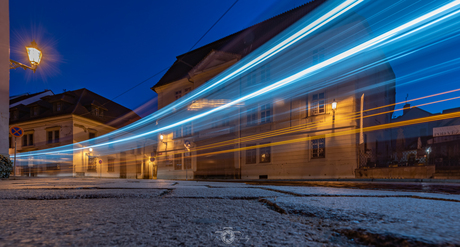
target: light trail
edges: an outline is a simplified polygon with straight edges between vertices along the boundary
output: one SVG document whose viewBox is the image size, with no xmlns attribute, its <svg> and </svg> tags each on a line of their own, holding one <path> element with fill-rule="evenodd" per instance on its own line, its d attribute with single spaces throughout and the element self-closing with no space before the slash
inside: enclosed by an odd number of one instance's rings
<svg viewBox="0 0 460 247">
<path fill-rule="evenodd" d="M 242 74 L 248 70 L 279 53 L 299 41 L 331 22 L 364 1 L 365 0 L 347 0 L 341 4 L 326 13 L 294 34 L 268 50 L 259 55 L 254 59 L 250 60 L 234 71 L 229 73 L 222 78 L 211 79 L 208 86 L 204 88 L 191 93 L 189 96 L 171 104 L 158 112 L 153 114 L 130 125 L 114 131 L 102 137 L 97 137 L 93 140 L 96 141 L 102 138 L 108 138 L 121 133 L 122 134 L 142 125 L 151 123 L 151 121 L 158 119 L 174 110 L 174 109 L 185 106 L 206 92 Z M 86 147 L 71 147 L 67 150 L 64 150 L 60 152 L 71 152 L 85 149 Z M 133 138 L 129 138 L 127 139 L 119 140 L 102 144 L 103 145 L 108 145 L 133 140 Z M 100 147 L 98 146 L 90 145 L 88 141 L 84 141 L 85 144 L 92 147 Z M 35 155 L 42 155 L 51 154 L 52 152 L 44 153 L 32 154 Z M 18 157 L 23 156 L 27 154 L 19 154 Z M 264 48 L 267 45 L 263 45 L 259 50 Z M 157 133 L 161 131 L 157 131 L 152 133 Z M 138 138 L 145 136 L 144 134 Z"/>
<path fill-rule="evenodd" d="M 18 157 L 24 157 L 40 155 L 56 155 L 56 149 L 62 155 L 62 153 L 78 151 L 91 147 L 95 148 L 105 146 L 112 144 L 118 144 L 150 137 L 154 135 L 211 115 L 243 102 L 267 95 L 275 91 L 315 75 L 328 68 L 364 52 L 390 44 L 415 33 L 423 30 L 458 14 L 458 10 L 452 10 L 460 4 L 460 1 L 453 1 L 448 4 L 434 10 L 413 20 L 384 33 L 361 44 L 345 51 L 322 62 L 282 79 L 277 81 L 270 85 L 232 101 L 224 105 L 162 127 L 139 134 L 134 134 L 131 136 L 93 145 L 91 142 L 99 140 L 120 134 L 124 134 L 129 131 L 146 124 L 150 124 L 154 120 L 171 113 L 173 109 L 185 106 L 193 100 L 216 87 L 232 80 L 277 54 L 286 49 L 293 44 L 304 38 L 362 2 L 363 1 L 345 1 L 344 5 L 340 5 L 331 11 L 328 16 L 304 28 L 289 39 L 272 48 L 254 59 L 233 71 L 220 76 L 209 83 L 203 88 L 183 99 L 166 107 L 158 113 L 141 120 L 134 124 L 116 131 L 112 133 L 93 140 L 82 143 L 88 147 L 62 147 L 51 150 L 46 150 L 20 154 Z"/>
<path fill-rule="evenodd" d="M 321 122 L 321 120 L 318 121 L 292 127 L 288 127 L 272 131 L 266 132 L 259 134 L 248 136 L 241 138 L 237 138 L 207 145 L 204 145 L 199 148 L 194 149 L 197 151 L 200 151 L 214 148 L 227 146 L 236 144 L 241 143 L 245 143 L 257 140 L 284 135 L 295 133 L 302 131 L 306 131 L 310 129 L 325 126 L 331 125 L 331 122 Z M 340 119 L 335 121 L 336 124 L 339 124 L 347 122 L 351 120 L 358 120 L 360 117 L 345 116 L 341 115 Z M 414 107 L 419 107 L 448 101 L 458 99 L 460 99 L 460 96 L 447 99 L 440 100 L 432 102 L 425 103 L 413 106 Z M 460 89 L 456 89 L 449 91 L 440 93 L 426 96 L 417 99 L 422 99 L 442 95 L 448 93 L 460 91 Z M 363 116 L 363 119 L 391 113 L 393 113 L 393 109 L 392 111 L 387 111 L 365 116 Z M 401 111 L 405 109 L 397 109 L 396 111 Z M 186 153 L 185 152 L 178 152 L 180 153 Z M 404 101 L 399 103 L 405 103 Z M 418 100 L 415 99 L 411 101 Z"/>
<path fill-rule="evenodd" d="M 264 144 L 262 144 L 246 147 L 237 148 L 206 153 L 192 156 L 195 157 L 211 155 L 249 150 L 259 148 L 276 146 L 309 141 L 326 137 L 327 138 L 356 134 L 360 133 L 360 129 L 352 129 L 354 130 L 340 131 L 334 133 L 318 135 L 287 140 L 285 141 L 281 141 Z M 455 118 L 460 117 L 460 112 L 451 113 L 445 114 L 426 117 L 422 118 L 403 121 L 392 123 L 377 125 L 363 128 L 363 132 L 370 132 L 374 131 L 411 125 L 442 120 Z"/>
</svg>

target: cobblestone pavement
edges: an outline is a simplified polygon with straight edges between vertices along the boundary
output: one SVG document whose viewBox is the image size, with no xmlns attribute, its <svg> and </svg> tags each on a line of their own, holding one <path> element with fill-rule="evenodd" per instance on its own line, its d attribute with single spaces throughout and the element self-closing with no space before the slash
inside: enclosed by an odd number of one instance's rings
<svg viewBox="0 0 460 247">
<path fill-rule="evenodd" d="M 31 178 L 33 179 L 0 180 L 0 246 L 460 246 L 460 194 L 436 193 L 374 189 L 352 189 L 348 186 L 333 187 L 285 186 L 222 182 L 192 181 L 54 178 Z"/>
</svg>

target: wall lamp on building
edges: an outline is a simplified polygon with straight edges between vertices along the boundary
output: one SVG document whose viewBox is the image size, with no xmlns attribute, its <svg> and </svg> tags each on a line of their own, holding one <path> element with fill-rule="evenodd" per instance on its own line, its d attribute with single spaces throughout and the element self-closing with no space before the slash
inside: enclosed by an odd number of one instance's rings
<svg viewBox="0 0 460 247">
<path fill-rule="evenodd" d="M 10 59 L 10 69 L 23 68 L 24 70 L 31 69 L 35 74 L 36 69 L 40 62 L 42 57 L 42 51 L 37 48 L 37 44 L 33 41 L 32 41 L 30 46 L 25 47 L 31 66 L 28 66 L 19 62 Z"/>
<path fill-rule="evenodd" d="M 164 141 L 163 142 L 164 137 L 161 133 L 160 136 L 161 141 L 165 144 L 165 154 L 166 156 L 167 149 L 167 145 L 168 143 Z"/>
<path fill-rule="evenodd" d="M 334 99 L 331 105 L 332 106 L 333 114 L 333 122 L 335 119 L 335 112 L 337 108 L 337 101 Z"/>
<path fill-rule="evenodd" d="M 89 148 L 88 151 L 88 153 L 84 153 L 90 158 L 93 158 L 92 154 L 93 150 L 93 148 Z"/>
</svg>

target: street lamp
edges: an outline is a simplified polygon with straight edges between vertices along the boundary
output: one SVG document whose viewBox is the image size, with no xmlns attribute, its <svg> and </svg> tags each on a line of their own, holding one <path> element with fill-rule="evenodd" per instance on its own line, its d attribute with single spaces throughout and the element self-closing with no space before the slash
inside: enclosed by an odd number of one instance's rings
<svg viewBox="0 0 460 247">
<path fill-rule="evenodd" d="M 10 59 L 10 69 L 15 69 L 20 67 L 24 69 L 24 70 L 29 69 L 33 70 L 34 74 L 36 70 L 36 69 L 40 62 L 42 57 L 42 52 L 37 47 L 37 45 L 35 41 L 31 41 L 31 46 L 26 46 L 26 50 L 31 66 L 28 66 L 19 62 Z"/>
</svg>

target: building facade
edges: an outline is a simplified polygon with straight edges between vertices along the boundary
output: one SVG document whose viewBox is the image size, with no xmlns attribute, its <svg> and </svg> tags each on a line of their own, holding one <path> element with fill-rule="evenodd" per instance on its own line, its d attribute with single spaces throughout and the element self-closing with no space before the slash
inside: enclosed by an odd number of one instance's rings
<svg viewBox="0 0 460 247">
<path fill-rule="evenodd" d="M 15 144 L 18 153 L 46 149 L 78 143 L 107 134 L 139 119 L 134 112 L 87 89 L 82 89 L 55 94 L 48 90 L 34 94 L 28 94 L 10 98 L 10 126 L 20 126 L 24 131 L 23 137 L 16 139 L 9 135 L 9 153 L 13 155 Z M 60 162 L 52 161 L 47 162 L 42 160 L 37 163 L 38 159 L 47 159 L 39 156 L 18 162 L 16 167 L 18 174 L 37 176 L 70 176 L 103 177 L 137 178 L 152 177 L 152 164 L 148 162 L 145 150 L 141 146 L 122 152 L 117 152 L 113 145 L 108 147 L 114 152 L 109 152 L 91 148 L 85 148 L 78 150 L 74 150 L 71 157 Z"/>
<path fill-rule="evenodd" d="M 232 117 L 210 120 L 210 124 L 206 128 L 193 122 L 164 134 L 158 145 L 159 168 L 158 175 L 163 178 L 183 178 L 187 177 L 202 178 L 282 179 L 291 178 L 307 179 L 312 178 L 346 178 L 355 177 L 355 169 L 371 163 L 375 163 L 388 157 L 391 149 L 390 134 L 389 130 L 377 130 L 361 134 L 359 129 L 379 124 L 389 123 L 395 101 L 394 74 L 387 62 L 340 82 L 329 86 L 314 82 L 309 83 L 319 85 L 298 93 L 290 93 L 289 97 L 270 97 L 258 102 L 246 102 Z M 322 4 L 325 1 L 313 1 L 304 5 L 234 34 L 177 57 L 176 61 L 156 85 L 151 88 L 158 93 L 158 108 L 163 108 L 191 92 L 229 68 Z M 307 42 L 300 44 L 296 49 L 286 53 L 285 57 L 293 57 L 281 66 L 276 60 L 265 64 L 239 77 L 234 84 L 240 84 L 232 89 L 224 87 L 220 89 L 220 97 L 203 99 L 190 105 L 189 110 L 205 107 L 213 107 L 228 101 L 235 95 L 243 95 L 268 85 L 273 77 L 290 69 L 291 64 L 302 63 L 306 66 L 312 66 L 321 62 L 332 53 L 330 43 L 339 42 L 340 36 L 334 35 L 343 32 L 359 33 L 363 39 L 369 34 L 365 20 L 358 17 L 346 21 L 335 27 L 314 35 L 315 44 Z M 349 117 L 360 113 L 362 109 L 374 109 L 371 114 L 359 117 Z M 375 60 L 384 60 L 383 54 L 377 50 L 373 55 Z M 339 131 L 351 133 L 346 135 L 336 135 Z M 330 75 L 325 70 L 325 77 Z M 357 62 L 356 67 L 363 65 Z M 303 56 L 296 56 L 298 52 Z"/>
</svg>

